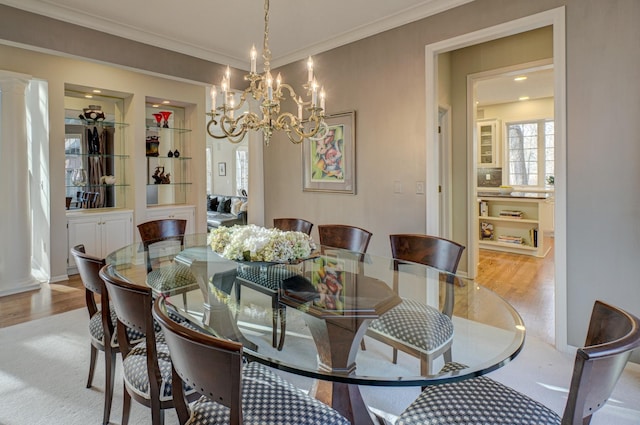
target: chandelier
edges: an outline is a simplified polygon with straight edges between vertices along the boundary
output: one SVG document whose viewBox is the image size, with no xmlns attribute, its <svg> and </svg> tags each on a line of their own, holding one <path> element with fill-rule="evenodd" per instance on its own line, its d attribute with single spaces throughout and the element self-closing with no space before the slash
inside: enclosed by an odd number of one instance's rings
<svg viewBox="0 0 640 425">
<path fill-rule="evenodd" d="M 283 83 L 280 73 L 274 80 L 270 71 L 271 52 L 269 48 L 269 0 L 265 0 L 264 13 L 264 30 L 263 47 L 264 73 L 259 75 L 256 71 L 257 52 L 254 45 L 250 52 L 251 65 L 249 74 L 245 75 L 244 79 L 249 82 L 249 86 L 242 93 L 236 106 L 234 94 L 230 89 L 230 69 L 228 65 L 221 82 L 221 105 L 216 104 L 219 94 L 215 85 L 211 88 L 211 112 L 207 113 L 211 118 L 207 126 L 208 134 L 217 139 L 227 138 L 232 143 L 240 143 L 248 130 L 262 131 L 265 144 L 269 145 L 270 139 L 275 131 L 284 131 L 292 143 L 297 144 L 307 138 L 318 139 L 326 134 L 327 126 L 324 121 L 325 101 L 325 90 L 319 87 L 313 71 L 313 62 L 310 56 L 307 63 L 308 77 L 307 82 L 302 86 L 307 92 L 307 96 L 310 100 L 303 101 L 302 97 L 298 96 L 290 85 Z M 260 114 L 250 111 L 237 115 L 236 113 L 247 100 L 249 95 L 259 103 Z M 287 100 L 287 95 L 297 106 L 297 115 L 288 112 L 281 112 L 281 103 Z M 220 130 L 214 132 L 213 128 Z"/>
</svg>

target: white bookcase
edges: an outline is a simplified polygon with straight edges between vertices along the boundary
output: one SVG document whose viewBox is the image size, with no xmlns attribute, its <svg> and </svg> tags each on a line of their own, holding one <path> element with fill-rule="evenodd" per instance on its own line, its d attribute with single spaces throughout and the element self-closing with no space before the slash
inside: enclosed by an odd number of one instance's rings
<svg viewBox="0 0 640 425">
<path fill-rule="evenodd" d="M 539 198 L 515 197 L 497 196 L 479 196 L 477 209 L 479 248 L 543 257 L 548 253 L 550 246 L 545 240 L 543 231 L 549 227 L 545 221 L 547 216 L 544 212 L 547 200 L 543 197 Z M 486 238 L 482 231 L 484 222 L 493 227 L 491 238 Z M 520 218 L 509 216 L 501 216 L 508 211 L 517 211 L 522 213 Z M 521 238 L 522 243 L 500 241 L 501 237 L 505 238 L 510 237 L 514 239 Z"/>
</svg>

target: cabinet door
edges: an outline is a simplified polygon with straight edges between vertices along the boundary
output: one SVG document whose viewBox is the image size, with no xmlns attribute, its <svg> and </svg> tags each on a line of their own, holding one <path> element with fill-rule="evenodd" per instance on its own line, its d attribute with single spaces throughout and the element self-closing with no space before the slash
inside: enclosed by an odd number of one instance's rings
<svg viewBox="0 0 640 425">
<path fill-rule="evenodd" d="M 147 220 L 174 219 L 187 219 L 186 234 L 193 234 L 195 231 L 195 206 L 187 206 L 185 207 L 157 208 L 147 210 Z"/>
<path fill-rule="evenodd" d="M 498 135 L 498 124 L 497 120 L 489 120 L 485 121 L 477 121 L 477 128 L 478 152 L 478 167 L 498 167 L 500 164 L 500 143 Z"/>
<path fill-rule="evenodd" d="M 115 214 L 101 217 L 100 228 L 102 243 L 102 256 L 105 257 L 114 251 L 125 246 L 129 245 L 133 242 L 132 235 L 132 214 L 129 213 L 125 214 Z"/>
<path fill-rule="evenodd" d="M 84 244 L 86 253 L 100 258 L 102 254 L 102 248 L 101 237 L 98 222 L 99 224 L 100 216 L 90 216 L 68 218 L 68 268 L 76 268 L 74 259 L 69 250 L 73 247 L 79 244 Z"/>
</svg>

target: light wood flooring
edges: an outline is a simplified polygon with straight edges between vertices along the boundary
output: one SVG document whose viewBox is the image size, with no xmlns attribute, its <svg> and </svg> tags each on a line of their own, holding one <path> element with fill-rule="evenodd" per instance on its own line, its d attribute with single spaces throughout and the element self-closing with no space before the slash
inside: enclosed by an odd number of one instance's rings
<svg viewBox="0 0 640 425">
<path fill-rule="evenodd" d="M 479 273 L 475 281 L 497 292 L 513 305 L 523 318 L 527 327 L 528 334 L 537 337 L 550 344 L 554 344 L 554 270 L 553 247 L 544 259 L 528 256 L 484 250 L 480 250 Z M 0 328 L 80 308 L 85 308 L 84 288 L 78 275 L 72 275 L 68 281 L 42 285 L 40 290 L 0 297 Z"/>
</svg>

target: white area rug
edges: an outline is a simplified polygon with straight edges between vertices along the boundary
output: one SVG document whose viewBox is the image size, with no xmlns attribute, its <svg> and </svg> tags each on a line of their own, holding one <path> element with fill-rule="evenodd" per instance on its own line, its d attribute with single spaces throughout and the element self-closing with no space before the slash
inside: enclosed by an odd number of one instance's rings
<svg viewBox="0 0 640 425">
<path fill-rule="evenodd" d="M 81 309 L 50 317 L 0 329 L 0 425 L 49 424 L 80 425 L 100 423 L 102 416 L 104 381 L 104 356 L 99 355 L 93 389 L 85 389 L 89 358 L 89 342 L 86 311 Z M 528 338 L 523 351 L 513 362 L 490 375 L 494 378 L 535 398 L 561 414 L 565 403 L 573 365 L 573 356 L 563 354 L 534 338 Z M 612 397 L 604 408 L 595 414 L 590 425 L 640 425 L 640 365 L 629 364 Z M 392 421 L 418 394 L 418 388 L 361 387 L 365 401 L 377 411 L 385 412 L 384 416 Z M 122 399 L 122 366 L 118 355 L 116 383 L 110 423 L 119 424 L 121 419 Z M 132 401 L 130 425 L 151 424 L 150 410 Z M 293 383 L 305 389 L 310 389 L 311 380 L 289 374 L 283 374 Z M 177 417 L 173 410 L 166 410 L 166 424 L 178 424 Z M 367 349 L 376 349 L 374 341 L 367 339 Z"/>
</svg>

